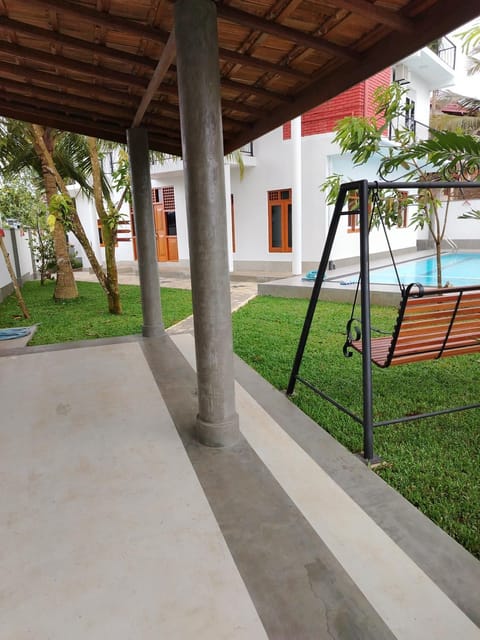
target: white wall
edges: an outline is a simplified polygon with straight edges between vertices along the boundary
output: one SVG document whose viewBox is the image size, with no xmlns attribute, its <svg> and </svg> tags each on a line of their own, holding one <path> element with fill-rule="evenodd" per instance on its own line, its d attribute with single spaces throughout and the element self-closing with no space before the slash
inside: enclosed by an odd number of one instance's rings
<svg viewBox="0 0 480 640">
<path fill-rule="evenodd" d="M 272 190 L 293 189 L 294 170 L 293 163 L 293 141 L 283 139 L 283 127 L 279 128 L 253 142 L 255 161 L 254 167 L 247 162 L 241 180 L 239 168 L 229 158 L 230 172 L 230 189 L 227 180 L 226 191 L 230 190 L 234 195 L 236 252 L 232 255 L 236 269 L 261 269 L 289 271 L 292 260 L 292 253 L 269 252 L 267 192 Z M 366 166 L 354 167 L 348 155 L 340 155 L 339 148 L 332 142 L 334 133 L 302 137 L 302 199 L 303 205 L 302 260 L 305 265 L 318 264 L 323 248 L 333 207 L 327 207 L 321 187 L 327 176 L 337 172 L 345 177 L 345 181 L 365 179 L 372 181 L 382 179 L 377 175 L 378 160 L 372 159 Z M 188 261 L 188 236 L 182 160 L 174 159 L 162 165 L 152 165 L 152 187 L 173 186 L 175 190 L 178 252 L 180 261 Z M 414 70 L 410 72 L 409 97 L 415 101 L 415 119 L 427 125 L 429 118 L 430 91 L 427 80 Z M 357 257 L 359 253 L 358 234 L 347 232 L 346 216 L 341 222 L 331 257 L 337 260 Z M 412 249 L 416 247 L 417 233 L 412 227 L 390 230 L 389 237 L 393 250 Z M 95 251 L 103 260 L 103 252 L 99 246 L 96 225 L 96 215 L 91 203 L 82 203 L 82 218 L 86 219 L 87 233 L 94 241 Z M 455 215 L 450 215 L 448 234 L 454 238 L 476 233 L 475 222 L 457 221 Z M 382 231 L 373 230 L 370 239 L 371 254 L 382 253 L 389 250 Z M 132 243 L 119 243 L 117 260 L 133 260 Z M 421 126 L 417 132 L 420 137 L 427 135 L 427 129 Z M 227 193 L 227 216 L 229 216 L 229 193 Z"/>
<path fill-rule="evenodd" d="M 428 138 L 428 126 L 430 118 L 430 90 L 424 83 L 420 77 L 415 72 L 411 72 L 411 82 L 408 86 L 408 91 L 407 96 L 415 102 L 415 120 L 425 126 L 418 126 L 417 124 L 416 134 L 418 138 L 424 139 Z"/>
<path fill-rule="evenodd" d="M 17 245 L 20 268 L 22 278 L 30 277 L 33 272 L 33 268 L 31 254 L 28 242 L 28 233 L 16 228 L 14 231 L 17 242 Z M 12 282 L 9 274 L 2 253 L 0 256 L 0 299 L 2 299 L 2 289 L 9 286 Z M 11 260 L 12 266 L 16 274 L 16 270 L 11 235 L 13 230 L 4 229 L 5 235 L 3 239 Z"/>
<path fill-rule="evenodd" d="M 97 221 L 97 214 L 95 205 L 93 199 L 89 199 L 80 192 L 75 198 L 78 213 L 84 227 L 86 235 L 89 239 L 95 254 L 100 263 L 104 263 L 105 257 L 104 248 L 100 246 Z M 129 242 L 119 242 L 116 249 L 116 256 L 117 262 L 134 260 L 133 249 L 133 245 L 131 241 Z M 83 262 L 83 268 L 89 268 L 90 264 L 84 251 L 73 232 L 68 232 L 68 242 L 73 246 L 79 257 L 81 257 Z M 129 208 L 129 204 L 124 204 L 121 210 L 124 218 L 130 220 Z"/>
<path fill-rule="evenodd" d="M 382 181 L 377 171 L 379 161 L 373 158 L 365 165 L 354 167 L 348 156 L 336 154 L 329 157 L 329 170 L 331 174 L 337 173 L 346 177 L 346 181 L 364 180 L 375 181 Z M 340 223 L 339 229 L 332 253 L 332 258 L 339 260 L 359 256 L 359 238 L 357 233 L 348 233 L 346 216 Z M 416 233 L 412 227 L 408 226 L 404 228 L 393 228 L 388 231 L 388 238 L 393 251 L 405 250 L 416 246 Z M 369 240 L 371 254 L 382 253 L 388 251 L 384 230 L 373 228 Z M 330 217 L 333 210 L 331 206 Z"/>
<path fill-rule="evenodd" d="M 457 200 L 452 200 L 450 203 L 447 216 L 447 222 L 445 234 L 445 238 L 453 241 L 461 248 L 480 251 L 480 220 L 476 219 L 460 219 L 459 216 L 473 209 L 480 210 L 480 198 L 467 201 Z M 417 237 L 424 241 L 429 239 L 429 233 L 426 227 L 421 232 L 419 229 Z M 440 213 L 440 218 L 443 222 L 443 213 Z"/>
<path fill-rule="evenodd" d="M 473 209 L 480 210 L 480 188 L 479 191 L 479 198 L 474 200 L 466 201 L 456 200 L 450 202 L 447 220 L 446 236 L 457 241 L 467 240 L 476 242 L 476 248 L 480 250 L 480 219 L 459 219 L 459 216 Z"/>
<path fill-rule="evenodd" d="M 291 253 L 269 253 L 267 191 L 292 188 L 293 177 L 292 156 L 292 140 L 282 141 L 282 128 L 278 128 L 254 142 L 254 153 L 258 163 L 255 167 L 245 167 L 244 175 L 241 181 L 238 168 L 232 168 L 231 175 L 231 186 L 234 197 L 235 213 L 236 251 L 234 255 L 235 261 L 285 262 L 291 262 Z"/>
</svg>

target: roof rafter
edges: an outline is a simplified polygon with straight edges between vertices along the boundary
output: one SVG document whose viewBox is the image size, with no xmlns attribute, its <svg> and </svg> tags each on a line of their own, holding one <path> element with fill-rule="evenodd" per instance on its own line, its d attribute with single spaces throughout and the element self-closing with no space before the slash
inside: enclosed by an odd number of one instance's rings
<svg viewBox="0 0 480 640">
<path fill-rule="evenodd" d="M 38 6 L 42 9 L 46 7 L 56 10 L 64 14 L 79 18 L 85 19 L 95 25 L 104 27 L 107 29 L 122 32 L 134 36 L 164 43 L 168 40 L 169 32 L 158 28 L 134 22 L 134 21 L 107 13 L 102 12 L 64 0 L 28 0 L 28 4 Z"/>
<path fill-rule="evenodd" d="M 220 3 L 217 7 L 218 16 L 223 19 L 249 28 L 258 31 L 270 34 L 313 49 L 327 53 L 332 56 L 338 56 L 344 59 L 353 60 L 358 60 L 360 56 L 355 52 L 345 47 L 340 46 L 321 38 L 316 37 L 301 31 L 280 24 Z"/>
<path fill-rule="evenodd" d="M 81 51 L 114 60 L 134 64 L 150 69 L 154 69 L 156 63 L 153 59 L 136 55 L 114 48 L 90 42 L 62 34 L 56 31 L 43 29 L 39 27 L 15 20 L 0 15 L 0 27 L 10 32 L 50 40 L 53 44 L 67 45 Z"/>
<path fill-rule="evenodd" d="M 375 20 L 396 30 L 401 32 L 412 33 L 415 27 L 413 21 L 396 12 L 383 8 L 365 0 L 336 0 L 336 4 L 340 7 L 369 19 Z"/>
<path fill-rule="evenodd" d="M 84 75 L 96 78 L 99 80 L 112 82 L 123 85 L 132 85 L 142 89 L 146 88 L 148 81 L 146 78 L 142 78 L 121 72 L 107 69 L 106 67 L 78 61 L 74 59 L 59 55 L 49 53 L 23 46 L 10 44 L 0 41 L 0 54 L 10 56 L 34 63 L 40 62 L 43 64 Z"/>
<path fill-rule="evenodd" d="M 231 152 L 275 127 L 320 104 L 334 95 L 339 93 L 388 66 L 405 56 L 412 50 L 409 40 L 400 32 L 396 32 L 383 39 L 370 48 L 363 58 L 361 64 L 353 65 L 343 64 L 340 71 L 327 77 L 320 77 L 311 85 L 297 94 L 293 103 L 271 112 L 269 119 L 260 120 L 240 135 L 228 142 L 226 152 Z M 446 10 L 439 16 L 434 6 L 420 14 L 415 20 L 415 25 L 420 48 L 445 33 L 451 23 L 451 16 L 455 14 L 458 25 L 465 24 L 472 16 L 472 7 L 467 1 L 462 4 L 457 0 L 443 0 L 443 6 L 451 11 Z"/>
<path fill-rule="evenodd" d="M 132 123 L 132 127 L 138 127 L 140 124 L 144 115 L 158 88 L 162 82 L 167 72 L 175 57 L 176 52 L 175 33 L 173 29 L 169 37 L 157 66 L 151 78 L 148 86 L 141 100 Z"/>
</svg>

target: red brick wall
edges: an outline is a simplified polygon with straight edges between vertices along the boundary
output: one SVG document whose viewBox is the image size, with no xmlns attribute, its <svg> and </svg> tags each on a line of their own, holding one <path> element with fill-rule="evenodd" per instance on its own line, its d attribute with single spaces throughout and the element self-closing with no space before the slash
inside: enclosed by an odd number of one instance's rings
<svg viewBox="0 0 480 640">
<path fill-rule="evenodd" d="M 308 112 L 302 115 L 302 136 L 308 136 L 333 131 L 336 122 L 344 117 L 351 116 L 373 116 L 375 111 L 373 105 L 373 93 L 378 86 L 387 86 L 391 81 L 391 68 L 387 69 L 364 81 Z M 289 121 L 283 128 L 283 139 L 291 139 L 291 126 Z"/>
</svg>

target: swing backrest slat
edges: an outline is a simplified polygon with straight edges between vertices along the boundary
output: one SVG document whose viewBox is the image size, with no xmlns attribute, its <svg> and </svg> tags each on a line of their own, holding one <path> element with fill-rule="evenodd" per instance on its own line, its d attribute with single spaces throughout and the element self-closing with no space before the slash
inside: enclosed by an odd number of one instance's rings
<svg viewBox="0 0 480 640">
<path fill-rule="evenodd" d="M 436 359 L 443 357 L 475 353 L 480 352 L 480 286 L 474 286 L 425 290 L 417 285 L 413 284 L 406 288 L 400 305 L 397 319 L 392 336 L 385 338 L 372 338 L 371 343 L 371 358 L 374 363 L 383 368 L 408 363 Z M 350 346 L 361 353 L 363 349 L 362 339 L 349 341 Z"/>
</svg>

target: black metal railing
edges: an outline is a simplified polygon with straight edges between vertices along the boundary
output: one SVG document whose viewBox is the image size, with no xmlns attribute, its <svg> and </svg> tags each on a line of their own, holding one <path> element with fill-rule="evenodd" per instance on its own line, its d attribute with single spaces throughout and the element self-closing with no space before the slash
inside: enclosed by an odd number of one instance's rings
<svg viewBox="0 0 480 640">
<path fill-rule="evenodd" d="M 251 156 L 252 158 L 254 154 L 253 149 L 253 142 L 251 142 L 245 145 L 240 148 L 240 152 L 244 155 Z"/>
<path fill-rule="evenodd" d="M 436 40 L 429 45 L 429 48 L 446 64 L 452 69 L 455 69 L 456 65 L 456 46 L 448 37 L 444 36 Z"/>
</svg>

